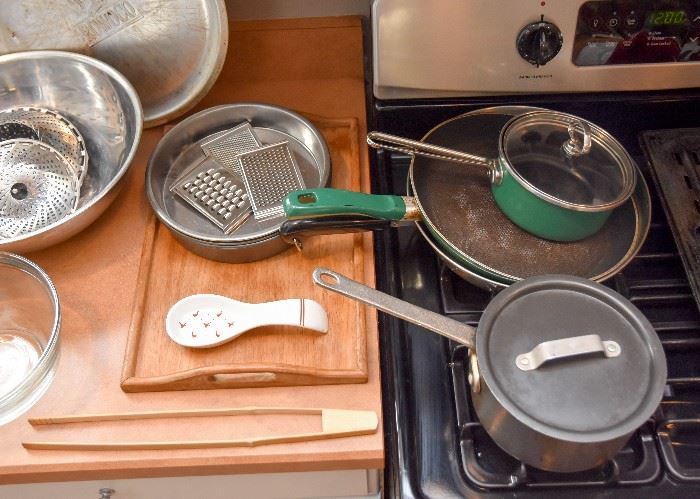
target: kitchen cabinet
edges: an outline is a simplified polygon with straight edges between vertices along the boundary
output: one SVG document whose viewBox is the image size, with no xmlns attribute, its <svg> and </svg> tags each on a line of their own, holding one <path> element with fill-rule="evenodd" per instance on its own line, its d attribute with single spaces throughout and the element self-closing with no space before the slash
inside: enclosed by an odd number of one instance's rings
<svg viewBox="0 0 700 499">
<path fill-rule="evenodd" d="M 238 20 L 311 17 L 353 15 L 369 15 L 371 0 L 257 0 L 253 2 L 247 0 L 226 0 L 227 9 L 230 17 Z"/>
<path fill-rule="evenodd" d="M 114 498 L 135 497 L 265 497 L 263 493 L 285 496 L 363 496 L 378 491 L 377 472 L 384 464 L 376 313 L 368 309 L 364 326 L 367 333 L 367 382 L 332 385 L 198 390 L 138 393 L 126 393 L 119 387 L 145 232 L 152 213 L 143 191 L 144 173 L 150 154 L 166 130 L 165 126 L 145 130 L 140 147 L 117 199 L 93 225 L 64 243 L 27 256 L 45 269 L 56 285 L 62 305 L 61 353 L 57 373 L 47 392 L 28 413 L 0 428 L 3 451 L 0 455 L 0 498 L 99 497 L 98 489 L 108 487 L 115 490 Z M 362 25 L 360 17 L 231 21 L 228 53 L 224 68 L 216 84 L 192 112 L 225 103 L 262 102 L 291 109 L 304 115 L 357 120 L 358 145 L 366 133 Z M 28 451 L 20 443 L 32 440 L 196 440 L 210 438 L 231 438 L 231 428 L 243 436 L 257 436 L 261 433 L 291 433 L 303 427 L 302 417 L 291 416 L 278 426 L 253 419 L 235 425 L 223 418 L 201 418 L 195 423 L 185 420 L 122 422 L 91 425 L 75 424 L 47 429 L 29 426 L 27 418 L 67 414 L 238 407 L 244 406 L 303 407 L 372 410 L 381 418 L 378 431 L 374 434 L 311 442 L 265 445 L 252 448 L 195 449 L 167 451 Z M 369 190 L 367 150 L 361 147 L 358 168 L 363 190 Z M 371 285 L 374 278 L 373 264 L 364 268 L 364 280 Z M 357 243 L 372 252 L 372 236 L 366 235 Z"/>
<path fill-rule="evenodd" d="M 261 499 L 268 498 L 287 498 L 302 497 L 306 498 L 377 497 L 379 490 L 379 474 L 377 470 L 341 470 L 337 471 L 230 475 L 112 480 L 104 480 L 77 482 L 59 482 L 0 486 L 0 496 L 4 499 L 46 499 L 50 498 L 93 499 L 191 499 L 197 497 L 209 499 L 228 499 L 232 497 Z"/>
</svg>

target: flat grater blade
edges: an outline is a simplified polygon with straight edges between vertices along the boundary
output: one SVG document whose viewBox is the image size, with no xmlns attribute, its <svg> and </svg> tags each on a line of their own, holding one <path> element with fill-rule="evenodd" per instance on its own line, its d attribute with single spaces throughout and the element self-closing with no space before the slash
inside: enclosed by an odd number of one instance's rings
<svg viewBox="0 0 700 499">
<path fill-rule="evenodd" d="M 288 193 L 305 188 L 305 184 L 293 154 L 286 141 L 260 148 L 256 150 L 238 155 L 238 159 L 246 190 L 249 196 L 255 220 L 265 220 L 284 215 L 282 202 Z"/>
<path fill-rule="evenodd" d="M 243 224 L 251 214 L 250 203 L 241 178 L 229 169 L 222 166 L 209 157 L 205 159 L 187 171 L 176 180 L 169 190 L 179 196 L 191 206 L 220 228 L 226 234 L 230 234 Z"/>
<path fill-rule="evenodd" d="M 238 154 L 257 149 L 262 145 L 249 123 L 243 123 L 229 130 L 217 133 L 205 139 L 201 142 L 200 146 L 206 155 L 213 158 L 223 166 L 228 168 L 238 175 L 241 175 L 239 164 L 236 157 Z"/>
</svg>

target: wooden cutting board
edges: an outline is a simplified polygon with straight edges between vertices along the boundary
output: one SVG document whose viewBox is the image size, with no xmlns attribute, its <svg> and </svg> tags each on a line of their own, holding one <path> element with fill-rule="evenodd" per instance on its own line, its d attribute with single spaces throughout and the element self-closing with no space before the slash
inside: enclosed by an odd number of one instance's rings
<svg viewBox="0 0 700 499">
<path fill-rule="evenodd" d="M 365 266 L 373 260 L 373 252 L 363 250 L 362 234 L 319 236 L 305 240 L 303 253 L 292 248 L 274 257 L 255 262 L 240 264 L 214 262 L 195 255 L 182 247 L 154 215 L 148 226 L 140 263 L 137 293 L 129 330 L 120 387 L 127 392 L 350 383 L 367 382 L 367 360 L 365 310 L 361 304 L 315 286 L 311 279 L 312 270 L 321 265 L 363 281 Z M 323 304 L 329 319 L 329 332 L 324 335 L 288 326 L 269 326 L 248 332 L 226 344 L 208 349 L 189 349 L 170 340 L 165 330 L 165 317 L 170 307 L 183 297 L 199 293 L 221 294 L 243 302 L 256 303 L 289 298 L 309 298 Z M 331 154 L 333 187 L 360 191 L 360 171 L 358 122 L 354 119 L 327 119 L 310 117 L 326 139 Z"/>
</svg>

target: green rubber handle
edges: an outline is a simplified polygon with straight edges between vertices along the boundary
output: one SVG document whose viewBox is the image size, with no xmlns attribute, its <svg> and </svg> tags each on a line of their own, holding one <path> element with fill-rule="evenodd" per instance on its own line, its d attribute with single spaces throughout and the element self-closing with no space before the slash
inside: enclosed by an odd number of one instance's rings
<svg viewBox="0 0 700 499">
<path fill-rule="evenodd" d="M 308 218 L 339 215 L 363 215 L 379 219 L 390 220 L 402 220 L 407 210 L 404 201 L 400 196 L 390 195 L 374 195 L 338 189 L 324 188 L 317 188 L 294 191 L 288 194 L 284 200 L 283 205 L 285 213 L 288 219 Z"/>
</svg>

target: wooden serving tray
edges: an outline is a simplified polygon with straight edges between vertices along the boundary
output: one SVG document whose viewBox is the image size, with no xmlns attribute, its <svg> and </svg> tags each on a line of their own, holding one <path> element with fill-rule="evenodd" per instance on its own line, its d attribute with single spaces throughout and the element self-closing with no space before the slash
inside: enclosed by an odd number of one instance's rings
<svg viewBox="0 0 700 499">
<path fill-rule="evenodd" d="M 367 359 L 365 309 L 361 304 L 322 289 L 312 283 L 311 272 L 319 265 L 364 281 L 364 266 L 374 258 L 372 252 L 363 250 L 363 234 L 319 236 L 305 240 L 303 254 L 292 248 L 271 258 L 251 263 L 231 264 L 211 261 L 191 253 L 178 243 L 166 228 L 154 216 L 149 223 L 141 257 L 136 297 L 129 330 L 121 382 L 122 390 L 129 392 L 350 383 L 367 382 Z M 329 332 L 324 335 L 288 326 L 271 326 L 253 330 L 221 346 L 202 350 L 183 347 L 170 340 L 165 330 L 165 317 L 170 307 L 183 297 L 199 293 L 221 294 L 243 302 L 255 303 L 290 298 L 309 298 L 322 303 L 329 317 Z M 333 187 L 360 190 L 361 174 L 360 168 L 358 122 L 354 119 L 312 119 L 326 139 L 331 154 Z"/>
</svg>

